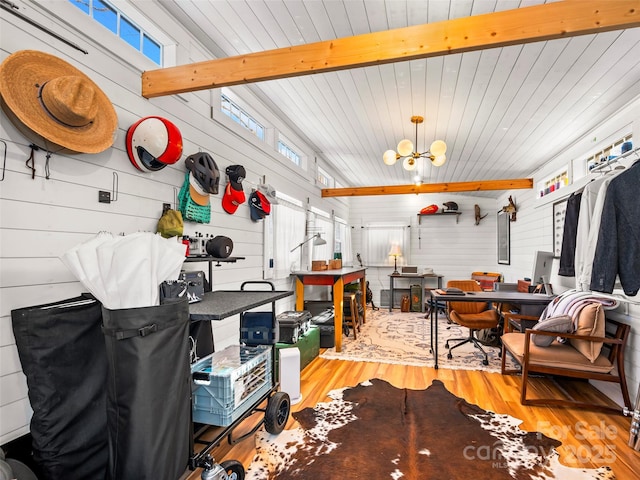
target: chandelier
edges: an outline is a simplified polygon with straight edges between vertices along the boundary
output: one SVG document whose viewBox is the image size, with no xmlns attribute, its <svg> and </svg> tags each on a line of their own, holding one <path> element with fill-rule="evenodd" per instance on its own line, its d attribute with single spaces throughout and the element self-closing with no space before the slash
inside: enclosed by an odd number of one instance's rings
<svg viewBox="0 0 640 480">
<path fill-rule="evenodd" d="M 441 140 L 435 140 L 431 145 L 428 151 L 420 153 L 414 151 L 414 144 L 408 139 L 403 139 L 398 143 L 397 152 L 393 150 L 387 150 L 383 155 L 383 160 L 386 165 L 394 165 L 397 160 L 403 159 L 402 165 L 405 170 L 411 171 L 415 169 L 419 158 L 428 158 L 431 162 L 433 166 L 440 166 L 444 164 L 446 160 L 445 152 L 447 147 L 445 142 Z M 412 116 L 410 121 L 416 125 L 415 144 L 417 144 L 418 130 L 418 125 L 424 122 L 423 116 Z"/>
</svg>

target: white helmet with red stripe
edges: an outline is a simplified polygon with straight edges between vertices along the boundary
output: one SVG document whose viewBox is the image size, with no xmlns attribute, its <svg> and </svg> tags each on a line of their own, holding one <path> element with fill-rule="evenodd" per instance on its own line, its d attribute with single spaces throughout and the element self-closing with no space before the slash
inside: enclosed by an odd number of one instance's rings
<svg viewBox="0 0 640 480">
<path fill-rule="evenodd" d="M 126 147 L 128 156 L 132 164 L 140 171 L 156 171 L 160 170 L 168 165 L 176 163 L 181 157 L 183 145 L 181 132 L 173 123 L 163 117 L 149 116 L 141 119 L 135 123 L 128 129 L 126 139 Z"/>
</svg>

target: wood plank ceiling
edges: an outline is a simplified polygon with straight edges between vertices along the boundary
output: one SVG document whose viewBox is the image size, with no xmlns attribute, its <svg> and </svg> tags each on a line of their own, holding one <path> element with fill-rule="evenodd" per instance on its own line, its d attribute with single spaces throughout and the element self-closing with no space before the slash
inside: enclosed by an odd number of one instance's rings
<svg viewBox="0 0 640 480">
<path fill-rule="evenodd" d="M 266 103 L 277 107 L 312 145 L 317 156 L 326 159 L 341 175 L 338 181 L 345 187 L 408 184 L 416 173 L 427 183 L 469 182 L 529 177 L 538 167 L 584 136 L 616 111 L 640 95 L 640 27 L 583 36 L 518 45 L 256 83 L 248 87 Z M 324 0 L 288 1 L 160 0 L 161 4 L 195 34 L 215 59 L 446 20 L 541 4 L 544 0 Z M 382 162 L 382 152 L 395 147 L 401 138 L 415 139 L 415 126 L 409 121 L 412 114 L 426 117 L 418 132 L 418 149 L 425 152 L 432 140 L 443 139 L 448 145 L 446 164 L 436 168 L 420 160 L 416 172 L 406 172 L 399 163 L 389 167 Z"/>
</svg>

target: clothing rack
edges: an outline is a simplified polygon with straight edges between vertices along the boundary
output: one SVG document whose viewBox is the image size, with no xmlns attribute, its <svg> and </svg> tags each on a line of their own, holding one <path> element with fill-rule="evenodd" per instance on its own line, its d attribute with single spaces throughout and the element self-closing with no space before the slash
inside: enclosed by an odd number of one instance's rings
<svg viewBox="0 0 640 480">
<path fill-rule="evenodd" d="M 640 151 L 640 147 L 636 147 L 620 155 L 613 158 L 609 159 L 604 162 L 597 165 L 589 171 L 589 173 L 593 172 L 597 172 L 613 164 L 617 163 L 621 160 L 625 159 L 635 153 L 640 159 L 640 155 L 638 152 Z"/>
<path fill-rule="evenodd" d="M 640 300 L 632 299 L 623 294 L 609 294 L 601 292 L 592 291 L 600 297 L 606 298 L 624 303 L 628 303 L 636 305 L 640 305 Z"/>
</svg>

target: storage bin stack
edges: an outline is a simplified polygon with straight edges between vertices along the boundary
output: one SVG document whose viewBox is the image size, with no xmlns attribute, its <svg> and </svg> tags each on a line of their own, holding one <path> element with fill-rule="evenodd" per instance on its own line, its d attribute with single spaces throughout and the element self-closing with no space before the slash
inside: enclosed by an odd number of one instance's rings
<svg viewBox="0 0 640 480">
<path fill-rule="evenodd" d="M 301 336 L 305 334 L 309 330 L 311 323 L 311 314 L 307 311 L 287 311 L 277 315 L 277 322 L 279 330 L 279 342 L 286 343 L 295 344 Z"/>
<path fill-rule="evenodd" d="M 306 360 L 303 367 L 302 357 L 303 353 L 305 358 L 309 356 L 310 342 L 302 340 L 309 330 L 311 316 L 308 311 L 287 311 L 277 315 L 277 323 L 279 330 L 279 342 L 276 346 L 277 354 L 276 360 L 277 364 L 276 373 L 281 385 L 281 390 L 289 394 L 292 404 L 301 401 L 300 386 L 300 372 L 310 360 Z M 319 350 L 319 341 L 316 349 Z"/>
<path fill-rule="evenodd" d="M 320 348 L 333 348 L 335 345 L 335 315 L 333 309 L 327 309 L 322 311 L 310 319 L 313 325 L 317 326 L 320 332 Z"/>
</svg>

